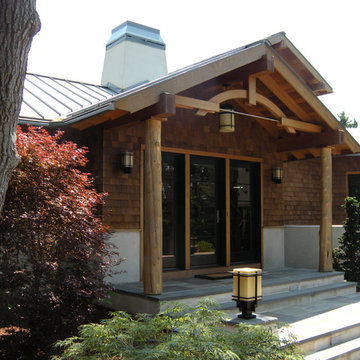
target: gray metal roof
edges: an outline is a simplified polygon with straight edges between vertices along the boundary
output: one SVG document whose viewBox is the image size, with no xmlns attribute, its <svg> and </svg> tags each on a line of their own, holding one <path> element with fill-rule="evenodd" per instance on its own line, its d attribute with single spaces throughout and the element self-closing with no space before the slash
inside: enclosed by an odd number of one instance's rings
<svg viewBox="0 0 360 360">
<path fill-rule="evenodd" d="M 80 82 L 67 80 L 29 73 L 25 77 L 22 105 L 19 118 L 20 122 L 37 121 L 46 123 L 53 121 L 61 121 L 71 114 L 87 108 L 106 100 L 110 99 L 118 93 L 114 89 Z"/>
<path fill-rule="evenodd" d="M 202 61 L 170 73 L 160 78 L 129 89 L 123 90 L 85 83 L 29 73 L 26 75 L 24 84 L 23 101 L 18 122 L 24 124 L 28 123 L 46 126 L 53 124 L 60 125 L 60 123 L 76 122 L 100 112 L 108 110 L 112 110 L 113 103 L 121 99 L 181 75 L 240 52 L 261 42 L 262 41 L 238 48 Z"/>
</svg>

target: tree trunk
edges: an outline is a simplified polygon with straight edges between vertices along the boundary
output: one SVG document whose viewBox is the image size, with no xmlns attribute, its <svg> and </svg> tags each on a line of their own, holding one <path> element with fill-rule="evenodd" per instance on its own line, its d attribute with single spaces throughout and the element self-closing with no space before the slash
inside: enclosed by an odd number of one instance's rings
<svg viewBox="0 0 360 360">
<path fill-rule="evenodd" d="M 16 137 L 16 126 L 22 101 L 23 85 L 26 72 L 28 54 L 31 44 L 33 36 L 40 30 L 40 20 L 35 8 L 36 0 L 0 0 L 0 107 L 0 215 L 2 210 L 9 179 L 12 171 L 16 166 L 19 160 L 17 154 L 15 145 Z"/>
</svg>

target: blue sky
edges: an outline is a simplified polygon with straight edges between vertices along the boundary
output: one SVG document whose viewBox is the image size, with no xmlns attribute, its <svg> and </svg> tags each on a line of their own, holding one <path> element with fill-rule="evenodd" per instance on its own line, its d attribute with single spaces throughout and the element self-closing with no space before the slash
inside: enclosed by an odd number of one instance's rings
<svg viewBox="0 0 360 360">
<path fill-rule="evenodd" d="M 285 31 L 287 36 L 333 88 L 334 94 L 319 97 L 335 115 L 344 110 L 350 118 L 360 119 L 360 73 L 358 69 L 360 56 L 359 37 L 360 33 L 359 26 L 360 3 L 356 0 L 305 0 L 298 2 L 279 0 L 266 1 L 262 0 L 225 0 L 221 1 L 205 0 L 188 0 L 176 1 L 155 0 L 149 1 L 127 0 L 37 0 L 37 7 L 42 23 L 42 30 L 35 38 L 29 55 L 28 72 L 99 84 L 101 76 L 105 45 L 109 38 L 112 29 L 127 20 L 133 21 L 159 29 L 167 47 L 168 70 L 172 71 L 209 57 L 255 41 L 281 31 Z M 360 141 L 360 129 L 352 133 Z"/>
</svg>

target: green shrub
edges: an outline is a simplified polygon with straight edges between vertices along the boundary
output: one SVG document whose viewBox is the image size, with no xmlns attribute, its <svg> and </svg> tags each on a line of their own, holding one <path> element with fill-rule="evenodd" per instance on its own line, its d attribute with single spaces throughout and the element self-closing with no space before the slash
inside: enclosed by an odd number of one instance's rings
<svg viewBox="0 0 360 360">
<path fill-rule="evenodd" d="M 201 252 L 214 252 L 215 250 L 214 245 L 208 241 L 202 240 L 197 244 L 198 246 L 198 251 Z"/>
<path fill-rule="evenodd" d="M 354 197 L 347 197 L 343 206 L 346 213 L 346 219 L 344 223 L 344 234 L 339 239 L 339 247 L 333 250 L 334 267 L 336 270 L 345 271 L 345 280 L 360 282 L 360 203 Z"/>
<path fill-rule="evenodd" d="M 141 314 L 133 317 L 123 312 L 115 312 L 110 319 L 103 320 L 101 324 L 90 324 L 81 326 L 79 336 L 71 338 L 58 342 L 57 346 L 63 349 L 62 355 L 53 357 L 53 360 L 118 359 L 134 359 L 185 360 L 196 359 L 200 360 L 223 359 L 280 359 L 303 359 L 300 355 L 296 354 L 293 345 L 284 347 L 270 329 L 262 326 L 253 326 L 241 325 L 231 330 L 225 327 L 223 320 L 224 313 L 214 309 L 215 303 L 209 300 L 203 300 L 194 308 L 177 304 L 171 305 L 168 309 L 152 318 L 148 315 Z"/>
</svg>

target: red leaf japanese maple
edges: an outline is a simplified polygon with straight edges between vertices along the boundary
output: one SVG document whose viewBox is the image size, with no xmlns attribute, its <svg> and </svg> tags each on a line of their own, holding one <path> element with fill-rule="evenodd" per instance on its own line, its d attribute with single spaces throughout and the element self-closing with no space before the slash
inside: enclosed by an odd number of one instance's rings
<svg viewBox="0 0 360 360">
<path fill-rule="evenodd" d="M 17 149 L 21 159 L 11 178 L 0 222 L 0 290 L 3 295 L 1 305 L 17 311 L 18 317 L 27 320 L 27 326 L 31 328 L 48 323 L 52 328 L 61 327 L 65 323 L 77 324 L 83 320 L 93 307 L 94 301 L 103 297 L 105 288 L 104 276 L 111 262 L 111 252 L 106 243 L 108 231 L 98 213 L 99 206 L 103 205 L 104 195 L 95 191 L 90 175 L 80 170 L 87 162 L 85 155 L 87 150 L 67 141 L 62 141 L 63 132 L 59 131 L 52 135 L 42 128 L 29 127 L 25 132 L 18 126 L 17 135 Z"/>
</svg>

